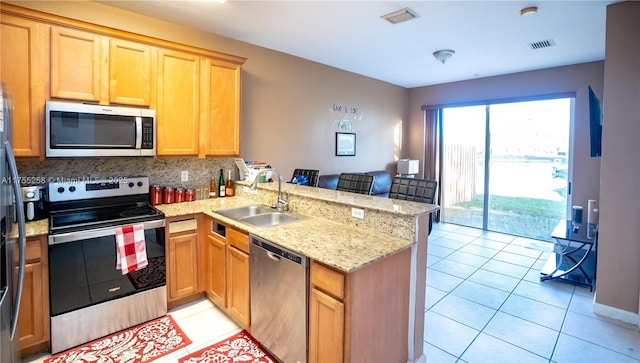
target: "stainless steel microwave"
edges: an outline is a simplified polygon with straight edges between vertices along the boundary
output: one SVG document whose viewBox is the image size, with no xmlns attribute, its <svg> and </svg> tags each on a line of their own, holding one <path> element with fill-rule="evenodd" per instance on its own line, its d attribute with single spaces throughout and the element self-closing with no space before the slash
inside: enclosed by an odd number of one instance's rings
<svg viewBox="0 0 640 363">
<path fill-rule="evenodd" d="M 123 156 L 154 156 L 156 149 L 156 131 L 155 110 L 135 108 L 106 106 L 99 105 L 48 101 L 45 108 L 46 132 L 46 157 L 100 157 Z"/>
</svg>

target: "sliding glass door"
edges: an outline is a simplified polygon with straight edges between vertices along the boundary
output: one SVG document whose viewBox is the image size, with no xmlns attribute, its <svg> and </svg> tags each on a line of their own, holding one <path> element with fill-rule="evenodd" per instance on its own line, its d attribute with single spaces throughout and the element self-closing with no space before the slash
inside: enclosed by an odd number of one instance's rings
<svg viewBox="0 0 640 363">
<path fill-rule="evenodd" d="M 546 240 L 558 220 L 566 216 L 568 202 L 567 198 L 570 128 L 572 98 L 507 103 L 443 109 L 442 117 L 443 173 L 443 188 L 442 221 L 500 232 Z"/>
</svg>

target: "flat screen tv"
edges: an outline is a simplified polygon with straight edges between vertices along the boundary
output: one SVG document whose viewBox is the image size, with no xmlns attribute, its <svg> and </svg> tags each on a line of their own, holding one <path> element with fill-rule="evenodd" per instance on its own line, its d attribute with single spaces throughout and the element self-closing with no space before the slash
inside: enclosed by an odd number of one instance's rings
<svg viewBox="0 0 640 363">
<path fill-rule="evenodd" d="M 602 139 L 602 127 L 603 121 L 601 104 L 600 100 L 589 85 L 589 114 L 590 136 L 590 157 L 601 157 Z"/>
</svg>

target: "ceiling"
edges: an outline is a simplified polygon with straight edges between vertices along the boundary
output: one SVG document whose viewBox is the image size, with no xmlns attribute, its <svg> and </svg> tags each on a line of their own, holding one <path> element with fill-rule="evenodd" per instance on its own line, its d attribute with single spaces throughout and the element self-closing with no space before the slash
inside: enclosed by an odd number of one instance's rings
<svg viewBox="0 0 640 363">
<path fill-rule="evenodd" d="M 604 60 L 606 6 L 616 1 L 585 0 L 579 1 L 518 1 L 260 1 L 229 0 L 222 4 L 214 0 L 183 1 L 146 0 L 138 1 L 107 0 L 99 2 L 123 9 L 191 27 L 282 52 L 394 84 L 409 88 L 600 60 Z M 380 17 L 406 7 L 419 14 L 417 18 L 393 25 Z M 439 49 L 453 49 L 457 53 L 443 65 L 431 54 Z M 532 50 L 528 43 L 551 40 L 555 46 Z M 530 16 L 520 16 L 520 9 L 530 6 L 538 6 L 537 14 Z"/>
</svg>

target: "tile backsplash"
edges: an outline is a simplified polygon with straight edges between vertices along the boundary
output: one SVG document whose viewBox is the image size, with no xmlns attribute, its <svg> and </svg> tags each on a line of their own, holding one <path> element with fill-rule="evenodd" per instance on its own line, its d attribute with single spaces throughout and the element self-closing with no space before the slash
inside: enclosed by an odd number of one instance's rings
<svg viewBox="0 0 640 363">
<path fill-rule="evenodd" d="M 78 179 L 106 179 L 120 177 L 149 176 L 151 185 L 194 187 L 208 186 L 211 176 L 216 176 L 216 181 L 220 168 L 224 169 L 225 180 L 228 174 L 228 170 L 232 170 L 233 179 L 238 179 L 238 171 L 232 158 L 175 158 L 159 159 L 138 157 L 136 158 L 74 158 L 48 159 L 43 161 L 17 160 L 18 171 L 23 185 L 38 184 L 49 181 L 60 181 L 71 178 Z M 188 182 L 181 182 L 181 171 L 188 171 Z"/>
</svg>

